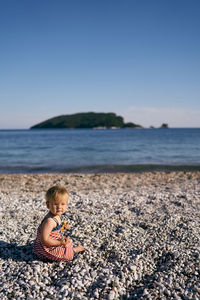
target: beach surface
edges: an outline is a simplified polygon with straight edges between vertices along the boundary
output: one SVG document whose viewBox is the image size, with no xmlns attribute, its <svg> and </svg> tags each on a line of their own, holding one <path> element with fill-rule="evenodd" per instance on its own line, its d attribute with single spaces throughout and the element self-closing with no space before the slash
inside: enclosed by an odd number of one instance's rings
<svg viewBox="0 0 200 300">
<path fill-rule="evenodd" d="M 6 299 L 200 299 L 200 172 L 143 172 L 145 173 L 87 174 L 0 174 L 0 299 Z M 83 254 L 79 254 L 78 258 L 71 262 L 44 262 L 37 259 L 32 253 L 32 245 L 36 234 L 37 228 L 46 212 L 44 196 L 47 189 L 53 185 L 63 185 L 68 189 L 70 197 L 70 203 L 64 219 L 69 220 L 71 226 L 69 234 L 75 246 L 84 245 L 86 250 Z"/>
</svg>

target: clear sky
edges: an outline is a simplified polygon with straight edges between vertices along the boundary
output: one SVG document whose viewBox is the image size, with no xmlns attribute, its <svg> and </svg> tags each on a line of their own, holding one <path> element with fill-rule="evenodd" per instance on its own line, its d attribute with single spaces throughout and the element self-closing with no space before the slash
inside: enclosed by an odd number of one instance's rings
<svg viewBox="0 0 200 300">
<path fill-rule="evenodd" d="M 124 117 L 125 122 L 131 121 L 146 127 L 152 125 L 156 127 L 164 123 L 168 123 L 170 127 L 200 127 L 200 0 L 192 0 L 69 0 L 0 0 L 0 129 L 27 128 L 37 123 L 58 115 L 92 111 L 99 112 L 114 112 Z"/>
</svg>

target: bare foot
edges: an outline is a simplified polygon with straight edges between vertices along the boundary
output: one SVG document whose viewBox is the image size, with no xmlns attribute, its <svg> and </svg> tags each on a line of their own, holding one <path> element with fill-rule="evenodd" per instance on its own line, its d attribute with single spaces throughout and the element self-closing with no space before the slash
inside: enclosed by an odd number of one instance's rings
<svg viewBox="0 0 200 300">
<path fill-rule="evenodd" d="M 82 246 L 77 246 L 79 247 L 75 247 L 74 250 L 76 253 L 80 253 L 85 251 L 85 248 Z"/>
</svg>

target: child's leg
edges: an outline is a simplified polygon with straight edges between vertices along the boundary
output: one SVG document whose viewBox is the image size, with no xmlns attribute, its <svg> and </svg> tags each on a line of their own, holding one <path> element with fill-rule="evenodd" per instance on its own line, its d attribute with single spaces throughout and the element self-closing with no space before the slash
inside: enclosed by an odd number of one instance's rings
<svg viewBox="0 0 200 300">
<path fill-rule="evenodd" d="M 74 254 L 73 245 L 71 240 L 69 240 L 69 241 L 65 246 L 65 252 L 63 258 L 65 260 L 73 260 Z"/>
</svg>

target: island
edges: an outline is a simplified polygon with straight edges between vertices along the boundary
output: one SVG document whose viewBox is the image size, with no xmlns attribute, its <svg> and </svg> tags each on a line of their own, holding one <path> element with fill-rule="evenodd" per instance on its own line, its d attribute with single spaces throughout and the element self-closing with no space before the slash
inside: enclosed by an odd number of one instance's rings
<svg viewBox="0 0 200 300">
<path fill-rule="evenodd" d="M 60 129 L 64 128 L 69 129 L 79 129 L 83 128 L 94 129 L 109 129 L 132 128 L 143 128 L 141 127 L 143 126 L 132 123 L 133 122 L 124 123 L 123 117 L 119 116 L 118 116 L 114 113 L 101 113 L 91 112 L 88 112 L 84 113 L 79 113 L 67 115 L 62 115 L 48 119 L 31 127 L 30 129 Z"/>
</svg>

